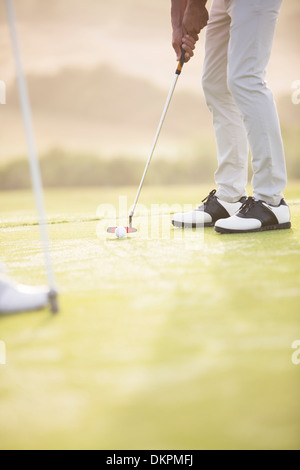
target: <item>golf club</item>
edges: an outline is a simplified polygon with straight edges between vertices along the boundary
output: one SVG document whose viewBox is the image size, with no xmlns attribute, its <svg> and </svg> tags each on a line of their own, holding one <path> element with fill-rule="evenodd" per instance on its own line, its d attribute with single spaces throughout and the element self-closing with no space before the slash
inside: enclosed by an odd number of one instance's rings
<svg viewBox="0 0 300 470">
<path fill-rule="evenodd" d="M 58 309 L 57 293 L 55 286 L 54 274 L 51 261 L 45 209 L 40 170 L 37 154 L 34 136 L 30 104 L 25 76 L 23 70 L 20 51 L 16 25 L 14 8 L 12 0 L 5 0 L 9 26 L 15 63 L 20 101 L 28 149 L 31 177 L 39 219 L 39 224 L 44 255 L 49 292 L 48 296 L 52 313 L 57 313 Z"/>
<path fill-rule="evenodd" d="M 129 216 L 129 226 L 125 228 L 128 233 L 136 232 L 138 230 L 132 226 L 132 221 L 134 214 L 138 201 L 142 187 L 153 155 L 166 115 L 179 77 L 181 73 L 185 60 L 185 51 L 182 49 L 181 57 L 180 57 L 173 82 L 167 98 L 166 102 L 159 124 L 154 140 L 149 156 L 147 161 L 133 205 L 130 211 Z M 111 233 L 115 233 L 116 227 L 108 227 L 107 232 Z"/>
</svg>

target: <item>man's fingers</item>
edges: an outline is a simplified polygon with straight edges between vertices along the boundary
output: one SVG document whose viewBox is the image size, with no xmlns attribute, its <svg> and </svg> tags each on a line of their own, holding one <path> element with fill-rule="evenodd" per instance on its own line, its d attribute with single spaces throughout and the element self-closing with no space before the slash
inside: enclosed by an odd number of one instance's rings
<svg viewBox="0 0 300 470">
<path fill-rule="evenodd" d="M 174 51 L 175 51 L 177 60 L 180 60 L 182 52 L 181 48 L 183 33 L 182 28 L 178 28 L 173 30 L 172 44 Z"/>
<path fill-rule="evenodd" d="M 182 53 L 181 47 L 177 45 L 176 49 L 174 48 L 175 49 L 176 57 L 177 60 L 180 60 Z"/>
<path fill-rule="evenodd" d="M 199 35 L 195 33 L 191 32 L 193 33 L 190 33 L 186 36 L 188 36 L 194 40 L 196 43 L 199 39 Z"/>
<path fill-rule="evenodd" d="M 172 44 L 174 50 L 176 55 L 177 60 L 179 60 L 181 55 L 181 48 L 178 42 L 177 41 L 173 41 Z"/>
<path fill-rule="evenodd" d="M 185 52 L 185 60 L 188 61 L 194 54 L 193 50 L 185 45 L 184 43 L 182 46 L 182 48 Z"/>
<path fill-rule="evenodd" d="M 180 60 L 182 54 L 182 50 L 186 51 L 185 52 L 185 62 L 188 62 L 194 54 L 193 49 L 194 51 L 196 43 L 199 38 L 197 34 L 188 34 L 186 30 L 182 29 L 184 30 L 178 31 L 173 31 L 173 38 L 172 45 L 175 51 L 177 60 Z"/>
<path fill-rule="evenodd" d="M 183 45 L 184 45 L 192 50 L 196 49 L 195 48 L 195 41 L 191 38 L 188 36 L 186 38 L 186 36 L 182 38 Z"/>
<path fill-rule="evenodd" d="M 182 49 L 186 52 L 185 56 L 185 60 L 187 63 L 194 54 L 193 50 L 195 49 L 196 39 L 195 41 L 194 37 L 189 34 L 185 33 L 182 39 Z"/>
</svg>

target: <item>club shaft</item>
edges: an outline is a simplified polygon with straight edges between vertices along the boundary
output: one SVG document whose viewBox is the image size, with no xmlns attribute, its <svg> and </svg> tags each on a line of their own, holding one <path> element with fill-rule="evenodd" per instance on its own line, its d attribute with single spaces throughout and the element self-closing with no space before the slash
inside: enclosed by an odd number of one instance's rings
<svg viewBox="0 0 300 470">
<path fill-rule="evenodd" d="M 161 118 L 159 124 L 154 140 L 148 159 L 145 167 L 135 199 L 131 210 L 129 216 L 129 225 L 131 225 L 132 217 L 133 217 L 140 194 L 148 169 L 155 149 L 166 115 L 173 95 L 179 75 L 180 74 L 175 74 L 174 80 L 173 82 L 168 96 L 166 102 Z"/>
<path fill-rule="evenodd" d="M 19 94 L 24 125 L 27 143 L 29 158 L 31 176 L 34 193 L 39 219 L 39 224 L 44 255 L 48 284 L 53 298 L 53 292 L 56 292 L 55 285 L 54 274 L 50 257 L 49 242 L 44 201 L 43 191 L 40 170 L 34 136 L 31 111 L 25 75 L 23 70 L 17 31 L 16 25 L 14 8 L 12 0 L 5 0 L 9 26 L 15 63 Z"/>
</svg>

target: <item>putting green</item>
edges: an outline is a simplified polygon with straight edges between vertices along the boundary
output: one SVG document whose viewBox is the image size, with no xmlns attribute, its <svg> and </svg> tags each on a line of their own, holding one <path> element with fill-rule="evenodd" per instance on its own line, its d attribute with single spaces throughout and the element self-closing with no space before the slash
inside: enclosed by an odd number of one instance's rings
<svg viewBox="0 0 300 470">
<path fill-rule="evenodd" d="M 137 188 L 49 190 L 45 194 L 56 279 L 60 294 L 60 314 L 53 316 L 47 311 L 0 317 L 0 339 L 6 345 L 6 365 L 0 365 L 0 449 L 300 449 L 300 409 L 299 402 L 300 366 L 292 361 L 297 355 L 292 347 L 293 342 L 300 339 L 299 307 L 300 303 L 300 185 L 291 183 L 286 192 L 292 215 L 292 230 L 240 235 L 217 235 L 211 227 L 202 231 L 183 231 L 170 228 L 170 212 L 185 204 L 198 204 L 211 188 L 195 187 L 144 188 L 140 201 L 146 207 L 139 207 L 134 221 L 140 231 L 121 241 L 104 231 L 113 222 L 113 206 L 118 208 L 119 196 L 128 196 L 128 205 L 132 203 Z M 31 192 L 1 192 L 0 196 L 1 258 L 10 276 L 26 284 L 44 284 L 45 276 L 34 203 Z M 121 201 L 121 223 L 126 221 L 125 197 Z M 146 209 L 151 209 L 153 216 L 146 218 Z"/>
</svg>

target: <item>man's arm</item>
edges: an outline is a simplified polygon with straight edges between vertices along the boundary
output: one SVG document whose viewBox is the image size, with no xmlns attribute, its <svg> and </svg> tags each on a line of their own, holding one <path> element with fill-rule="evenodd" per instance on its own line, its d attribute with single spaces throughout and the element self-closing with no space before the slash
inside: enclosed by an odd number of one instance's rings
<svg viewBox="0 0 300 470">
<path fill-rule="evenodd" d="M 178 61 L 181 55 L 181 46 L 186 52 L 185 58 L 186 62 L 194 55 L 193 51 L 196 43 L 199 38 L 198 33 L 206 26 L 208 19 L 208 13 L 205 7 L 207 0 L 171 0 L 171 20 L 173 32 L 172 43 Z"/>
</svg>

